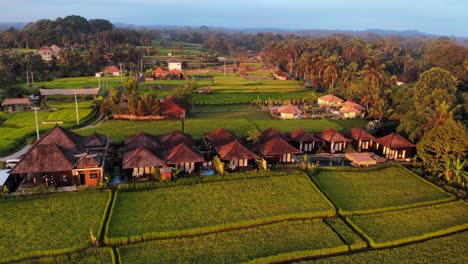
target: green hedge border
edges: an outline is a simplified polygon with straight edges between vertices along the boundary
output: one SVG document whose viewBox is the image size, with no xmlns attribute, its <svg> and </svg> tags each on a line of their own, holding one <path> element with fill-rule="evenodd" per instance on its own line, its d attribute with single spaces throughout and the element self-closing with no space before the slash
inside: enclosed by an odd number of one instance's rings
<svg viewBox="0 0 468 264">
<path fill-rule="evenodd" d="M 344 253 L 349 252 L 348 245 L 342 245 L 342 246 L 320 249 L 311 250 L 295 251 L 291 252 L 283 253 L 276 255 L 259 258 L 257 258 L 245 263 L 275 263 L 294 262 L 303 260 L 308 258 L 321 257 L 329 256 Z"/>
</svg>

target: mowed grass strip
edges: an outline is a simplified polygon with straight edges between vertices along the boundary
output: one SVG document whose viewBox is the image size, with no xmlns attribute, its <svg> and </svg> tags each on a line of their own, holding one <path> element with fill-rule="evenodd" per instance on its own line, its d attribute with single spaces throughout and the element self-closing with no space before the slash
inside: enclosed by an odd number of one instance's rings
<svg viewBox="0 0 468 264">
<path fill-rule="evenodd" d="M 313 177 L 321 190 L 325 192 L 331 201 L 339 208 L 339 212 L 345 215 L 356 214 L 370 213 L 419 205 L 454 200 L 452 196 L 408 171 L 407 169 L 399 166 L 364 171 L 354 170 L 330 170 L 322 169 L 319 174 Z"/>
<path fill-rule="evenodd" d="M 227 181 L 158 189 L 154 190 L 137 192 L 119 192 L 118 197 L 114 206 L 108 233 L 108 237 L 127 237 L 149 233 L 164 233 L 168 236 L 174 231 L 180 231 L 208 227 L 212 228 L 211 231 L 228 227 L 233 224 L 265 219 L 266 224 L 270 218 L 277 221 L 295 217 L 317 217 L 334 215 L 333 207 L 316 188 L 304 174 L 294 174 L 285 176 Z"/>
<path fill-rule="evenodd" d="M 425 207 L 402 210 L 370 215 L 350 216 L 348 220 L 366 235 L 370 241 L 371 246 L 377 248 L 388 246 L 392 246 L 446 234 L 468 229 L 468 205 L 462 201 L 441 204 Z"/>
<path fill-rule="evenodd" d="M 339 248 L 340 252 L 346 252 L 347 248 L 333 231 L 320 219 L 302 221 L 290 221 L 250 228 L 217 233 L 191 238 L 174 239 L 153 241 L 120 248 L 121 263 L 150 263 L 154 261 L 161 263 L 238 263 L 268 256 L 291 252 L 315 250 L 326 250 Z"/>
<path fill-rule="evenodd" d="M 0 251 L 0 260 L 18 257 L 34 255 L 40 251 L 60 250 L 81 247 L 86 247 L 90 242 L 90 228 L 96 236 L 97 235 L 107 202 L 111 193 L 107 191 L 85 191 L 87 192 L 53 194 L 0 201 L 0 232 L 1 236 Z"/>
<path fill-rule="evenodd" d="M 95 132 L 103 134 L 109 137 L 112 141 L 117 142 L 122 142 L 127 137 L 134 135 L 139 132 L 142 131 L 155 135 L 160 135 L 168 133 L 174 130 L 182 130 L 182 125 L 181 121 L 176 120 L 156 121 L 135 121 L 115 120 L 111 120 L 102 123 L 94 127 L 86 129 L 77 130 L 76 133 L 83 135 L 89 135 Z"/>
<path fill-rule="evenodd" d="M 410 264 L 423 263 L 468 263 L 468 255 L 464 254 L 468 245 L 468 232 L 464 232 L 458 234 L 437 238 L 422 242 L 401 247 L 387 249 L 367 251 L 362 253 L 350 254 L 319 259 L 301 263 L 329 264 L 342 263 L 406 263 Z"/>
<path fill-rule="evenodd" d="M 87 264 L 90 263 L 112 263 L 113 255 L 112 257 L 112 252 L 111 248 L 107 247 L 102 247 L 98 248 L 91 248 L 81 252 L 77 252 L 68 254 L 44 257 L 27 260 L 21 261 L 16 263 L 23 264 L 37 264 L 60 263 Z"/>
</svg>

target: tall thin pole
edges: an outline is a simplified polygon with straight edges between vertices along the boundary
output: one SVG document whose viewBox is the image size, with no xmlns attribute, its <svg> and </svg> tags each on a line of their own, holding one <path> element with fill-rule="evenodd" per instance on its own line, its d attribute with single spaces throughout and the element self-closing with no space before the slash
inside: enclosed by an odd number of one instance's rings
<svg viewBox="0 0 468 264">
<path fill-rule="evenodd" d="M 79 125 L 79 115 L 78 108 L 77 97 L 76 90 L 74 90 L 75 94 L 75 101 L 76 111 L 76 115 L 77 125 Z"/>
<path fill-rule="evenodd" d="M 123 84 L 123 76 L 122 67 L 122 63 L 119 63 L 120 69 L 121 84 L 122 86 Z"/>
<path fill-rule="evenodd" d="M 38 109 L 40 108 L 36 107 L 31 108 L 34 110 L 35 114 L 35 119 L 36 129 L 37 139 L 39 139 L 39 135 L 38 122 L 37 110 L 40 110 Z"/>
<path fill-rule="evenodd" d="M 224 61 L 224 77 L 226 77 L 226 58 Z"/>
</svg>

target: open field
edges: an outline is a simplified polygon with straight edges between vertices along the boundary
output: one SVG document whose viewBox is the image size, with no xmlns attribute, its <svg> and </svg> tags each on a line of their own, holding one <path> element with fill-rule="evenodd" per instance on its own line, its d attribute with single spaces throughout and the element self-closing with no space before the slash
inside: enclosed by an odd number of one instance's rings
<svg viewBox="0 0 468 264">
<path fill-rule="evenodd" d="M 332 206 L 325 199 L 305 175 L 300 174 L 286 176 L 227 181 L 167 188 L 138 192 L 120 192 L 113 211 L 108 236 L 113 237 L 128 237 L 139 234 L 165 232 L 217 226 L 222 226 L 244 221 L 303 215 L 325 216 L 334 214 Z"/>
<path fill-rule="evenodd" d="M 324 221 L 326 223 L 338 234 L 339 234 L 350 248 L 352 250 L 362 249 L 367 247 L 367 245 L 365 241 L 357 234 L 345 224 L 341 218 L 335 217 L 333 218 L 325 218 Z"/>
<path fill-rule="evenodd" d="M 332 264 L 335 263 L 367 263 L 371 264 L 376 263 L 406 263 L 410 264 L 423 263 L 468 263 L 468 256 L 465 252 L 468 245 L 468 231 L 444 237 L 437 238 L 422 242 L 401 247 L 363 252 L 362 253 L 350 254 L 314 260 L 300 263 Z"/>
<path fill-rule="evenodd" d="M 8 119 L 0 125 L 0 156 L 2 156 L 12 152 L 19 148 L 24 144 L 25 144 L 28 137 L 35 136 L 36 131 L 35 122 L 35 117 L 34 112 L 19 112 L 21 113 L 5 114 Z M 76 126 L 76 117 L 75 104 L 71 102 L 62 102 L 58 103 L 48 103 L 49 106 L 58 109 L 53 111 L 42 111 L 38 112 L 38 125 L 41 134 L 52 128 L 55 124 L 43 124 L 43 122 L 52 122 L 59 121 L 63 122 L 61 126 L 68 128 Z M 93 110 L 90 102 L 79 102 L 79 115 L 81 122 L 89 117 Z"/>
<path fill-rule="evenodd" d="M 87 264 L 90 263 L 112 263 L 112 256 L 111 249 L 106 247 L 101 248 L 91 248 L 86 250 L 82 252 L 79 252 L 62 255 L 45 257 L 17 262 L 21 264 L 36 264 L 59 263 Z"/>
<path fill-rule="evenodd" d="M 271 127 L 284 132 L 291 132 L 297 129 L 303 129 L 306 131 L 316 133 L 321 132 L 328 128 L 332 128 L 336 130 L 344 130 L 341 126 L 332 120 L 322 119 L 307 120 L 257 120 L 253 122 L 258 126 L 258 130 L 263 130 Z"/>
<path fill-rule="evenodd" d="M 269 256 L 298 251 L 325 250 L 338 247 L 342 252 L 348 249 L 335 233 L 320 219 L 301 221 L 290 221 L 239 230 L 235 230 L 192 238 L 163 240 L 143 243 L 121 248 L 120 252 L 122 263 L 149 263 L 156 259 L 158 263 L 238 263 Z"/>
<path fill-rule="evenodd" d="M 195 138 L 202 138 L 205 134 L 209 133 L 214 130 L 220 128 L 224 128 L 235 134 L 236 136 L 243 137 L 247 135 L 248 131 L 255 129 L 257 128 L 253 123 L 246 119 L 188 119 L 184 121 L 184 132 L 190 134 Z"/>
<path fill-rule="evenodd" d="M 19 199 L 11 199 L 0 202 L 0 234 L 2 234 L 0 250 L 0 260 L 4 261 L 9 258 L 21 256 L 29 256 L 40 251 L 62 250 L 79 248 L 88 246 L 90 243 L 90 237 L 89 233 L 91 228 L 96 236 L 99 232 L 106 205 L 111 193 L 107 191 L 88 191 L 79 193 L 65 193 L 36 196 Z"/>
<path fill-rule="evenodd" d="M 370 170 L 366 171 L 360 170 L 341 170 L 337 169 L 330 170 L 322 169 L 318 175 L 312 177 L 318 183 L 319 187 L 339 209 L 339 212 L 343 214 L 368 213 L 373 211 L 377 211 L 408 206 L 413 206 L 417 204 L 436 202 L 453 199 L 453 197 L 407 170 L 401 167 L 392 166 L 387 168 Z"/>
<path fill-rule="evenodd" d="M 133 135 L 141 131 L 156 135 L 160 135 L 165 134 L 174 130 L 182 130 L 182 125 L 181 121 L 172 120 L 162 121 L 134 121 L 114 120 L 104 122 L 94 127 L 86 129 L 78 130 L 76 132 L 83 135 L 88 135 L 94 132 L 100 133 L 105 135 L 109 137 L 112 141 L 117 142 L 122 142 L 125 138 Z"/>
<path fill-rule="evenodd" d="M 348 219 L 368 236 L 372 246 L 377 248 L 387 246 L 391 246 L 413 241 L 415 241 L 449 233 L 468 229 L 468 205 L 462 201 L 417 208 L 367 215 L 350 216 Z"/>
<path fill-rule="evenodd" d="M 249 111 L 229 111 L 227 112 L 214 112 L 194 113 L 190 115 L 191 120 L 192 119 L 241 119 L 256 120 L 260 120 L 271 119 L 271 118 L 267 113 L 259 111 L 253 111 L 255 112 Z"/>
</svg>

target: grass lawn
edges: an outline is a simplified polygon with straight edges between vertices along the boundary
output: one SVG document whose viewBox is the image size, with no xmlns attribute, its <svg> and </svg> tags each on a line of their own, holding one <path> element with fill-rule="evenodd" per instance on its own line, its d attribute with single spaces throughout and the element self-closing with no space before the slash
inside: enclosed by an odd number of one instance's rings
<svg viewBox="0 0 468 264">
<path fill-rule="evenodd" d="M 468 263 L 468 256 L 465 252 L 468 245 L 468 232 L 464 232 L 444 237 L 437 238 L 422 242 L 401 247 L 379 250 L 375 250 L 359 253 L 319 259 L 303 263 L 329 264 L 340 263 L 406 263 L 410 264 L 423 263 L 437 263 L 441 264 L 446 263 Z"/>
<path fill-rule="evenodd" d="M 34 136 L 36 132 L 34 112 L 19 112 L 21 113 L 7 114 L 4 116 L 9 118 L 0 125 L 0 156 L 6 155 L 16 150 L 24 144 L 25 144 L 27 138 Z M 48 103 L 49 107 L 58 109 L 53 111 L 42 111 L 38 112 L 38 124 L 41 135 L 46 132 L 54 126 L 54 124 L 43 124 L 43 122 L 62 121 L 61 126 L 68 128 L 76 126 L 76 115 L 75 104 L 72 102 L 61 102 L 57 103 Z M 79 102 L 79 114 L 80 120 L 84 119 L 92 113 L 92 102 Z"/>
<path fill-rule="evenodd" d="M 227 90 L 223 93 L 216 91 L 210 94 L 194 94 L 193 99 L 194 103 L 198 105 L 215 104 L 248 104 L 254 102 L 258 99 L 264 100 L 273 99 L 271 100 L 296 99 L 311 99 L 315 98 L 315 97 L 312 91 L 306 91 L 302 90 L 285 92 L 281 92 L 281 90 L 274 92 L 263 92 L 259 91 L 243 92 L 242 90 L 238 90 L 240 91 L 227 93 Z"/>
<path fill-rule="evenodd" d="M 235 134 L 237 136 L 242 137 L 246 136 L 248 131 L 256 129 L 256 126 L 247 119 L 223 119 L 186 119 L 184 122 L 184 132 L 192 135 L 193 138 L 200 138 L 204 135 L 216 129 L 220 128 L 224 128 Z"/>
<path fill-rule="evenodd" d="M 391 167 L 387 168 L 367 171 L 359 170 L 321 170 L 319 174 L 313 177 L 320 187 L 337 206 L 343 214 L 347 214 L 367 212 L 374 210 L 378 211 L 389 207 L 408 206 L 420 203 L 442 200 L 451 198 L 451 196 L 405 169 L 401 167 Z"/>
<path fill-rule="evenodd" d="M 332 128 L 336 130 L 344 130 L 341 126 L 334 121 L 325 119 L 313 119 L 311 120 L 258 120 L 252 121 L 257 125 L 260 130 L 263 130 L 271 127 L 284 132 L 291 132 L 297 129 L 303 129 L 309 132 L 315 133 L 319 133 L 328 128 Z"/>
<path fill-rule="evenodd" d="M 11 199 L 0 202 L 0 232 L 1 236 L 0 255 L 0 260 L 21 255 L 29 255 L 35 251 L 62 249 L 85 246 L 90 243 L 90 227 L 97 236 L 107 201 L 109 199 L 110 193 L 106 191 L 87 191 L 85 192 L 51 194 L 18 199 Z"/>
<path fill-rule="evenodd" d="M 92 76 L 86 76 L 84 77 L 79 77 L 61 78 L 46 82 L 37 82 L 34 84 L 38 87 L 44 86 L 48 88 L 72 89 L 74 89 L 91 87 L 95 88 L 99 87 L 99 78 Z M 109 85 L 109 88 L 120 87 L 121 85 L 121 77 L 107 77 L 107 81 Z M 104 83 L 105 77 L 101 77 L 101 87 L 104 87 Z M 124 82 L 129 77 L 123 77 Z"/>
<path fill-rule="evenodd" d="M 160 135 L 165 134 L 174 130 L 182 130 L 182 125 L 181 121 L 172 120 L 162 121 L 133 121 L 115 120 L 111 120 L 102 123 L 94 127 L 75 131 L 76 132 L 83 135 L 88 135 L 94 132 L 100 133 L 105 135 L 109 137 L 112 141 L 117 142 L 122 142 L 125 138 L 133 135 L 141 131 L 143 131 L 155 135 Z"/>
<path fill-rule="evenodd" d="M 407 242 L 426 238 L 421 236 L 432 236 L 444 234 L 446 232 L 451 232 L 468 229 L 468 205 L 462 201 L 457 202 L 447 203 L 424 207 L 368 215 L 350 216 L 349 219 L 369 237 L 374 244 L 373 246 L 378 247 L 392 245 L 398 241 Z"/>
<path fill-rule="evenodd" d="M 258 258 L 290 252 L 323 249 L 339 247 L 344 245 L 337 235 L 320 219 L 301 221 L 291 221 L 262 226 L 240 230 L 236 230 L 207 235 L 194 238 L 175 239 L 149 242 L 121 248 L 120 252 L 122 263 L 149 263 L 155 260 L 159 263 L 239 263 Z"/>
<path fill-rule="evenodd" d="M 199 113 L 200 112 L 219 112 L 240 111 L 259 111 L 259 109 L 256 105 L 248 104 L 229 104 L 225 105 L 196 105 L 194 111 L 195 112 Z"/>
<path fill-rule="evenodd" d="M 35 264 L 58 263 L 70 263 L 77 264 L 100 263 L 111 263 L 112 261 L 111 248 L 91 248 L 82 252 L 78 252 L 69 254 L 55 256 L 45 257 L 29 260 L 21 261 L 17 263 L 24 264 Z"/>
<path fill-rule="evenodd" d="M 256 120 L 260 120 L 271 119 L 271 118 L 267 113 L 260 111 L 228 111 L 224 112 L 202 112 L 194 113 L 190 114 L 190 119 L 241 119 Z"/>
<path fill-rule="evenodd" d="M 109 237 L 124 237 L 151 232 L 177 231 L 212 226 L 222 225 L 258 219 L 306 213 L 312 213 L 324 216 L 333 212 L 332 207 L 304 174 L 296 174 L 286 176 L 217 182 L 187 186 L 183 186 L 136 192 L 119 192 L 111 220 Z"/>
</svg>

